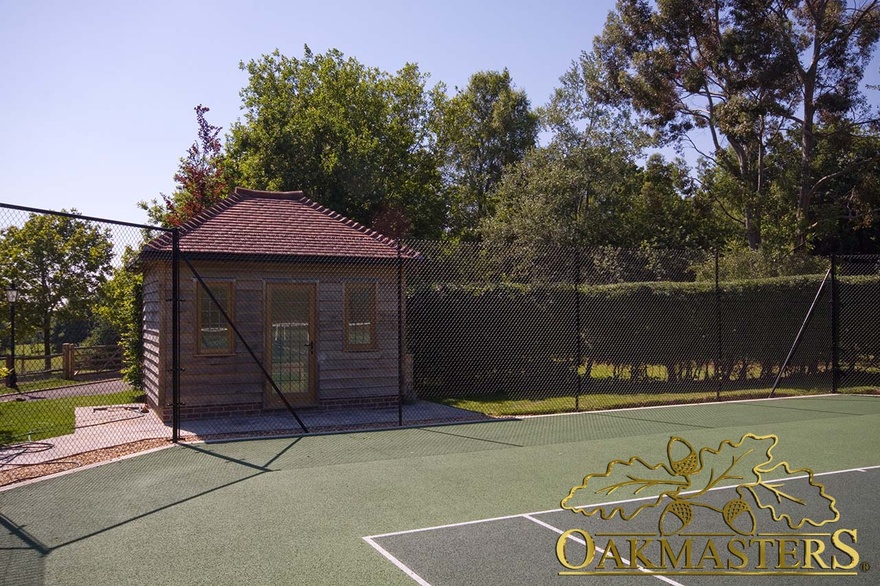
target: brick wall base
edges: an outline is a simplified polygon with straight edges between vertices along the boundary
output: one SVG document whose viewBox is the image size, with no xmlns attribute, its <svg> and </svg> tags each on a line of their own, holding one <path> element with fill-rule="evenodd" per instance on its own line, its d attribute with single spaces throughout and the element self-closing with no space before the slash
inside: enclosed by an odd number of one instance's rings
<svg viewBox="0 0 880 586">
<path fill-rule="evenodd" d="M 399 399 L 397 395 L 382 395 L 377 396 L 342 398 L 319 399 L 318 405 L 297 408 L 297 412 L 321 412 L 348 409 L 359 409 L 366 410 L 390 408 L 397 408 Z M 192 420 L 236 416 L 256 416 L 269 412 L 276 412 L 280 410 L 264 410 L 262 403 L 238 404 L 206 405 L 192 406 L 180 405 L 179 412 L 182 420 Z M 172 409 L 169 405 L 160 409 L 151 404 L 151 408 L 158 413 L 166 424 L 170 424 L 172 420 Z"/>
</svg>

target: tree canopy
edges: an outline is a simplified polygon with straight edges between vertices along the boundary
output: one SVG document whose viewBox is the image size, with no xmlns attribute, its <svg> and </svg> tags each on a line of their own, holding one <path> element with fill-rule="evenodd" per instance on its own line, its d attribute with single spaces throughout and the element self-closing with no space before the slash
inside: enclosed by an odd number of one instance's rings
<svg viewBox="0 0 880 586">
<path fill-rule="evenodd" d="M 509 70 L 476 72 L 465 87 L 450 93 L 442 82 L 428 87 L 429 76 L 410 62 L 393 74 L 365 64 L 334 49 L 316 55 L 307 46 L 299 59 L 275 52 L 239 65 L 249 78 L 241 93 L 243 115 L 220 143 L 220 128 L 206 123 L 204 106 L 196 107 L 199 137 L 179 163 L 174 194 L 146 209 L 154 221 L 175 226 L 223 197 L 236 184 L 252 189 L 302 190 L 315 201 L 391 236 L 461 240 L 546 241 L 597 245 L 769 249 L 773 252 L 880 252 L 880 208 L 875 191 L 880 182 L 880 115 L 864 96 L 864 72 L 880 37 L 880 0 L 619 0 L 592 47 L 576 57 L 546 104 L 534 109 L 525 91 L 516 87 Z M 659 156 L 656 149 L 671 146 L 697 152 L 697 160 Z"/>
<path fill-rule="evenodd" d="M 286 57 L 277 51 L 240 65 L 248 75 L 248 85 L 241 91 L 244 118 L 232 125 L 227 144 L 225 161 L 235 182 L 250 188 L 273 190 L 302 190 L 313 199 L 368 226 L 376 216 L 403 215 L 414 236 L 439 236 L 444 224 L 444 209 L 440 194 L 440 180 L 428 124 L 431 102 L 425 76 L 416 65 L 408 64 L 393 75 L 365 65 L 335 50 L 316 55 L 306 46 L 303 58 Z"/>
<path fill-rule="evenodd" d="M 472 75 L 467 86 L 450 99 L 442 95 L 434 114 L 449 213 L 449 231 L 454 235 L 472 238 L 476 236 L 479 222 L 493 213 L 491 193 L 499 183 L 506 167 L 523 159 L 528 150 L 537 145 L 538 117 L 531 109 L 529 100 L 524 91 L 515 89 L 510 73 L 506 69 L 502 72 L 486 71 Z"/>
<path fill-rule="evenodd" d="M 793 221 L 792 247 L 803 250 L 811 225 L 812 203 L 819 190 L 831 180 L 815 169 L 815 152 L 824 135 L 817 126 L 843 120 L 855 121 L 862 113 L 861 80 L 880 33 L 880 7 L 876 1 L 851 3 L 844 0 L 691 0 L 650 4 L 644 0 L 620 0 L 595 43 L 609 83 L 603 95 L 607 101 L 631 105 L 664 140 L 693 142 L 693 131 L 702 131 L 711 139 L 712 151 L 702 152 L 706 160 L 739 183 L 735 199 L 726 203 L 735 208 L 749 246 L 756 249 L 762 244 L 762 228 L 773 193 L 768 162 L 779 142 L 794 140 L 800 157 L 796 179 L 797 200 L 790 205 Z"/>
<path fill-rule="evenodd" d="M 24 333 L 37 331 L 42 337 L 45 355 L 52 354 L 52 328 L 56 321 L 70 322 L 87 319 L 96 294 L 111 272 L 112 250 L 109 229 L 102 229 L 90 221 L 78 219 L 73 209 L 72 216 L 32 214 L 22 226 L 9 226 L 0 232 L 0 256 L 4 257 L 3 276 L 8 282 L 14 282 L 19 290 L 18 313 L 21 321 L 16 325 Z"/>
</svg>

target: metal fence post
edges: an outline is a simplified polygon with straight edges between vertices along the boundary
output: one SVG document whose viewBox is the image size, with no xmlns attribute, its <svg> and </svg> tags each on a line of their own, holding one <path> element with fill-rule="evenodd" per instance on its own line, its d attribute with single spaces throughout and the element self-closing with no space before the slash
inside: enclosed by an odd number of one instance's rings
<svg viewBox="0 0 880 586">
<path fill-rule="evenodd" d="M 583 358 L 581 334 L 581 321 L 580 302 L 579 287 L 581 278 L 580 273 L 580 251 L 578 246 L 575 246 L 574 254 L 575 276 L 574 284 L 575 306 L 575 323 L 576 357 L 575 367 L 576 383 L 575 406 L 575 411 L 580 411 L 579 398 L 583 390 L 583 377 L 581 373 Z"/>
<path fill-rule="evenodd" d="M 398 376 L 398 425 L 403 427 L 404 378 L 403 365 L 404 356 L 403 353 L 403 273 L 401 249 L 401 240 L 398 236 L 396 248 L 397 266 L 397 350 L 398 358 L 397 362 Z"/>
<path fill-rule="evenodd" d="M 837 273 L 837 258 L 836 254 L 831 254 L 831 293 L 830 297 L 831 309 L 831 349 L 832 371 L 832 393 L 837 393 L 839 389 L 840 375 L 839 352 L 839 305 Z"/>
<path fill-rule="evenodd" d="M 179 342 L 180 332 L 179 300 L 180 296 L 179 283 L 179 229 L 175 227 L 172 231 L 172 347 L 172 439 L 175 443 L 179 441 L 180 419 L 180 346 Z"/>
<path fill-rule="evenodd" d="M 716 400 L 720 400 L 722 387 L 721 364 L 723 353 L 722 337 L 719 278 L 719 252 L 717 248 L 714 253 L 714 271 L 715 281 L 714 285 L 717 343 L 717 352 L 715 370 L 715 374 L 717 381 L 716 396 Z"/>
</svg>

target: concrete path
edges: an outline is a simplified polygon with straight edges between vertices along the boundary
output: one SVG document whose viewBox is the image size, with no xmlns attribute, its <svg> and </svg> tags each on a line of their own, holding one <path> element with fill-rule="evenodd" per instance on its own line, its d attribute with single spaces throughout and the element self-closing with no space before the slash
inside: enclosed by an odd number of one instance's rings
<svg viewBox="0 0 880 586">
<path fill-rule="evenodd" d="M 130 388 L 121 378 L 111 379 L 44 390 L 14 392 L 0 395 L 0 403 L 10 401 L 48 399 L 101 394 L 111 394 L 125 391 Z"/>
</svg>

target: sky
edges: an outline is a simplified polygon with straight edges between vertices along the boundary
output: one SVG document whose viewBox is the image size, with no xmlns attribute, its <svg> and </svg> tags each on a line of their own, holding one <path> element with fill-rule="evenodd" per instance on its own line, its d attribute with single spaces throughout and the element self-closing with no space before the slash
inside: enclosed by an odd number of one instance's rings
<svg viewBox="0 0 880 586">
<path fill-rule="evenodd" d="M 615 0 L 545 1 L 447 0 L 440 2 L 373 0 L 346 1 L 254 1 L 125 0 L 100 1 L 0 0 L 0 202 L 54 210 L 74 208 L 84 215 L 140 223 L 148 220 L 136 203 L 172 193 L 178 161 L 198 136 L 194 108 L 199 103 L 211 108 L 206 120 L 227 130 L 241 115 L 239 93 L 248 80 L 238 65 L 274 51 L 300 58 L 306 44 L 317 54 L 335 48 L 367 65 L 391 72 L 412 61 L 430 76 L 430 85 L 443 81 L 450 89 L 465 86 L 474 72 L 508 68 L 517 87 L 526 91 L 534 107 L 546 104 L 560 77 L 600 31 Z M 877 79 L 876 58 L 870 74 Z"/>
</svg>

